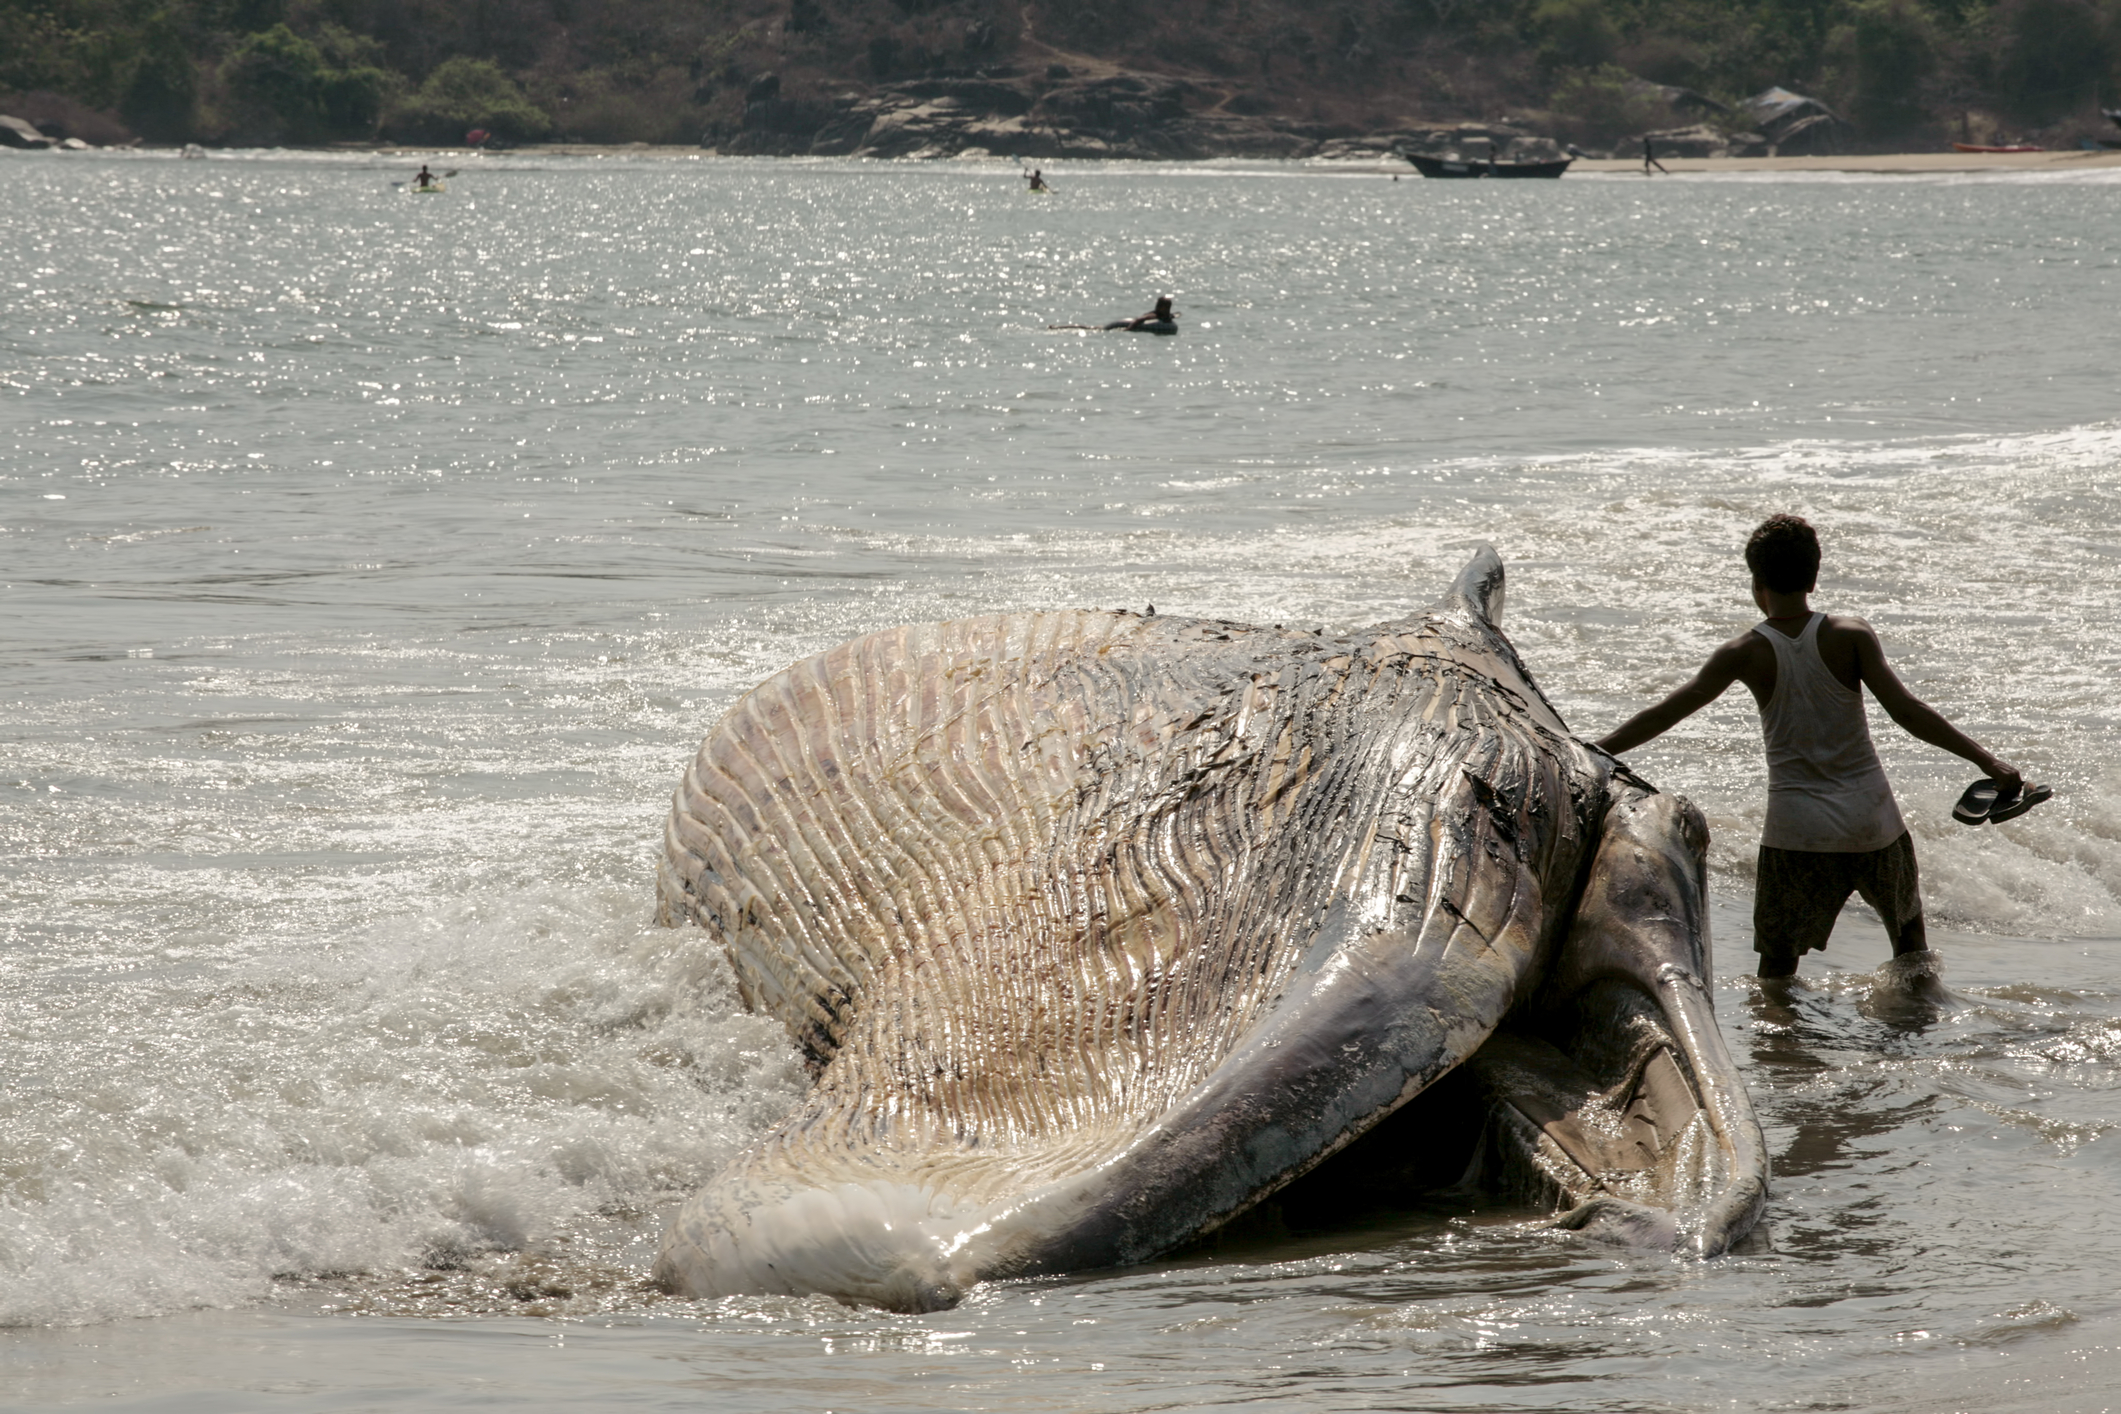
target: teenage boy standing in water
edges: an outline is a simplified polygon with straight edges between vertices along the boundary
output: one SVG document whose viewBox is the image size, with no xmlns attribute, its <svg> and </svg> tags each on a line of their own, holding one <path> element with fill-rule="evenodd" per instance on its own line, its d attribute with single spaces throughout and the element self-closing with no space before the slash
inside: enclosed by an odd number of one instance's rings
<svg viewBox="0 0 2121 1414">
<path fill-rule="evenodd" d="M 1867 688 L 1892 719 L 1915 737 L 1973 762 L 1994 784 L 1969 815 L 1974 790 L 1956 814 L 1972 823 L 2012 818 L 2050 795 L 2046 786 L 2026 786 L 2016 768 L 1989 752 L 1908 690 L 1889 665 L 1874 630 L 1864 619 L 1813 612 L 1807 599 L 1816 586 L 1821 551 L 1813 528 L 1799 516 L 1772 515 L 1752 533 L 1745 550 L 1754 600 L 1767 619 L 1718 648 L 1692 680 L 1596 743 L 1614 756 L 1652 739 L 1719 697 L 1735 681 L 1744 681 L 1760 706 L 1769 770 L 1769 801 L 1759 854 L 1754 922 L 1759 977 L 1792 977 L 1804 952 L 1824 948 L 1842 906 L 1853 891 L 1878 911 L 1898 957 L 1926 951 L 1915 852 L 1867 730 L 1861 689 Z"/>
</svg>

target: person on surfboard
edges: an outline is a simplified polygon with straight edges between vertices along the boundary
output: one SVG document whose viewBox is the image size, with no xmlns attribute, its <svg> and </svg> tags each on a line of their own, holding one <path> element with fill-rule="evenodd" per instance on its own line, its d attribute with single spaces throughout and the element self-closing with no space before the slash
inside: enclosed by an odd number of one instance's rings
<svg viewBox="0 0 2121 1414">
<path fill-rule="evenodd" d="M 1046 326 L 1048 330 L 1129 331 L 1142 331 L 1168 335 L 1177 333 L 1176 314 L 1169 296 L 1158 297 L 1155 308 L 1144 314 L 1112 321 L 1100 325 L 1082 324 L 1053 324 Z"/>
<path fill-rule="evenodd" d="M 1821 557 L 1816 531 L 1800 517 L 1778 513 L 1755 528 L 1744 550 L 1754 597 L 1766 620 L 1718 648 L 1692 680 L 1595 743 L 1615 757 L 1656 737 L 1743 680 L 1760 706 L 1769 770 L 1769 801 L 1758 859 L 1754 921 L 1759 977 L 1793 977 L 1803 952 L 1823 950 L 1841 909 L 1853 891 L 1878 911 L 1898 958 L 1927 952 L 1915 850 L 1869 736 L 1862 695 L 1865 687 L 1896 723 L 1919 739 L 1963 757 L 1986 773 L 1954 809 L 1954 818 L 1970 824 L 2012 819 L 2052 795 L 2050 788 L 2025 782 L 2017 767 L 1991 753 L 1910 692 L 1890 666 L 1875 631 L 1863 618 L 1824 614 L 1809 607 Z"/>
<path fill-rule="evenodd" d="M 1164 332 L 1176 332 L 1175 313 L 1172 299 L 1166 295 L 1157 299 L 1155 307 L 1150 312 L 1130 318 L 1113 321 L 1103 326 L 1105 330 L 1116 330 Z M 1163 329 L 1158 329 L 1154 326 L 1167 326 Z"/>
</svg>

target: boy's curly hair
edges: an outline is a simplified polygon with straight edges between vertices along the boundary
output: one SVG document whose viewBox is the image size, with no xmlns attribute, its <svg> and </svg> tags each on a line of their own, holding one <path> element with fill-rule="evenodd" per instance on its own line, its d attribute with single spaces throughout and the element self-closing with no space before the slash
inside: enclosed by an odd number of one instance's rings
<svg viewBox="0 0 2121 1414">
<path fill-rule="evenodd" d="M 1775 514 L 1764 521 L 1752 532 L 1744 551 L 1745 560 L 1755 580 L 1771 591 L 1787 593 L 1808 592 L 1815 589 L 1821 555 L 1817 536 L 1813 527 L 1801 517 L 1788 514 Z"/>
</svg>

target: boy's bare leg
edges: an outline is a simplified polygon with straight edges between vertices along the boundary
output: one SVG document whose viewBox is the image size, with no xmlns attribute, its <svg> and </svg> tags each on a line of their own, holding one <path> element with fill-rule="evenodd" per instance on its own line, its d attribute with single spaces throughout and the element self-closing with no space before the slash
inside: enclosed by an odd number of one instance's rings
<svg viewBox="0 0 2121 1414">
<path fill-rule="evenodd" d="M 1918 914 L 1906 922 L 1892 938 L 1893 952 L 1895 957 L 1927 951 L 1924 918 Z M 1794 976 L 1798 972 L 1799 956 L 1791 954 L 1760 954 L 1756 974 L 1760 978 L 1774 979 Z"/>
<path fill-rule="evenodd" d="M 1927 950 L 1925 925 L 1922 915 L 1917 914 L 1904 924 L 1893 938 L 1893 950 L 1896 957 Z"/>
</svg>

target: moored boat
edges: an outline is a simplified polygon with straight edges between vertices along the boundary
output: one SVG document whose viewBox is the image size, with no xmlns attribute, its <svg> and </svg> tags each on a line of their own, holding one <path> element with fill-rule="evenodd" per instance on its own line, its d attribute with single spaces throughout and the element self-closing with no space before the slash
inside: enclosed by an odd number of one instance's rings
<svg viewBox="0 0 2121 1414">
<path fill-rule="evenodd" d="M 1499 160 L 1493 157 L 1483 159 L 1410 153 L 1402 154 L 1426 178 L 1559 178 L 1574 160 L 1565 157 L 1558 160 L 1518 161 Z"/>
</svg>

